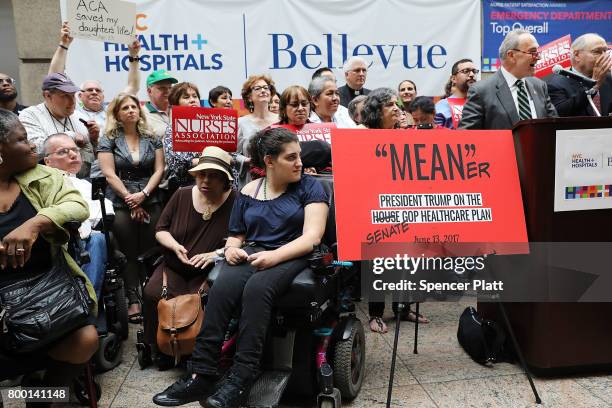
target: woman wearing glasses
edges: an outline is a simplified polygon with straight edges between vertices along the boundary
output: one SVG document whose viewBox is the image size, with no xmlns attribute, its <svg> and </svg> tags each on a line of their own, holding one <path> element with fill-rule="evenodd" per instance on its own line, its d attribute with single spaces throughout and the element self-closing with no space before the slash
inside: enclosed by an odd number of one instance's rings
<svg viewBox="0 0 612 408">
<path fill-rule="evenodd" d="M 434 121 L 439 126 L 455 130 L 458 126 L 461 118 L 460 112 L 467 97 L 468 88 L 476 82 L 479 71 L 470 59 L 461 59 L 453 64 L 451 71 L 451 75 L 448 85 L 450 88 L 450 96 L 439 101 L 435 106 L 435 114 Z M 453 115 L 453 111 L 458 112 Z"/>
<path fill-rule="evenodd" d="M 259 131 L 278 121 L 278 115 L 269 111 L 269 104 L 272 96 L 275 92 L 274 83 L 268 75 L 254 75 L 249 77 L 243 85 L 241 93 L 245 105 L 251 113 L 247 115 L 240 117 L 238 121 L 238 141 L 237 154 L 248 156 L 248 147 L 250 139 Z M 239 165 L 239 180 L 238 184 L 240 188 L 250 181 L 248 161 L 242 161 Z"/>
</svg>

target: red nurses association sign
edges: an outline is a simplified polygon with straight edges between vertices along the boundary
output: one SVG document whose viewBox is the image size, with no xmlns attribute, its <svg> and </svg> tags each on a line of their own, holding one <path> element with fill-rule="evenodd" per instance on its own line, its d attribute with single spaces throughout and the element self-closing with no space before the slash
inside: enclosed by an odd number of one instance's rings
<svg viewBox="0 0 612 408">
<path fill-rule="evenodd" d="M 538 50 L 540 53 L 540 59 L 535 67 L 535 77 L 542 78 L 552 73 L 552 70 L 555 65 L 559 65 L 564 68 L 568 68 L 571 67 L 570 53 L 571 41 L 571 35 L 566 35 L 549 43 L 539 47 Z"/>
<path fill-rule="evenodd" d="M 356 260 L 392 256 L 400 252 L 403 244 L 432 246 L 473 244 L 469 255 L 489 253 L 524 253 L 527 237 L 517 168 L 511 131 L 382 130 L 335 129 L 331 131 L 332 145 L 338 254 L 341 260 Z"/>
<path fill-rule="evenodd" d="M 201 152 L 206 146 L 216 146 L 228 152 L 235 152 L 237 147 L 237 122 L 238 116 L 237 111 L 231 109 L 213 108 L 190 107 L 186 106 L 172 106 L 172 120 L 173 150 L 179 152 Z"/>
</svg>

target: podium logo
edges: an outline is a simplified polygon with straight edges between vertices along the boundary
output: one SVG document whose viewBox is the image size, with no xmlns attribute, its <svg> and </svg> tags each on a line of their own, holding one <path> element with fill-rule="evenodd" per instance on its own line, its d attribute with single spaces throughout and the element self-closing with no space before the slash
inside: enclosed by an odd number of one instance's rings
<svg viewBox="0 0 612 408">
<path fill-rule="evenodd" d="M 608 184 L 609 185 L 600 185 L 578 186 L 565 186 L 565 200 L 583 199 L 602 198 L 607 198 L 612 197 L 612 185 Z"/>
<path fill-rule="evenodd" d="M 575 153 L 571 155 L 570 167 L 574 169 L 585 168 L 602 168 L 602 161 L 603 157 L 601 158 L 594 156 L 588 156 L 581 153 Z M 612 163 L 609 159 L 608 161 L 610 163 Z"/>
</svg>

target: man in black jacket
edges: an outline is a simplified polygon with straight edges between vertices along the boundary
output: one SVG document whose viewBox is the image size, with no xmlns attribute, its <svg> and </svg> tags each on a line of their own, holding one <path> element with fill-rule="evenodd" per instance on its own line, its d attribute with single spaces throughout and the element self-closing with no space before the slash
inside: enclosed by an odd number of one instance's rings
<svg viewBox="0 0 612 408">
<path fill-rule="evenodd" d="M 596 83 L 595 88 L 597 92 L 592 98 L 595 105 L 601 116 L 609 116 L 612 112 L 612 78 L 611 74 L 612 60 L 606 41 L 597 34 L 589 33 L 577 38 L 572 44 L 570 49 L 572 66 L 571 70 L 578 75 L 593 79 Z M 582 116 L 598 116 L 587 97 L 586 87 L 577 80 L 565 77 L 558 74 L 552 74 L 545 79 L 550 97 L 559 115 L 563 117 Z"/>
<path fill-rule="evenodd" d="M 364 87 L 367 75 L 367 65 L 365 60 L 359 57 L 354 56 L 347 59 L 344 65 L 344 69 L 346 85 L 339 87 L 338 90 L 340 94 L 340 105 L 347 107 L 350 101 L 358 95 L 368 95 L 370 91 Z"/>
</svg>

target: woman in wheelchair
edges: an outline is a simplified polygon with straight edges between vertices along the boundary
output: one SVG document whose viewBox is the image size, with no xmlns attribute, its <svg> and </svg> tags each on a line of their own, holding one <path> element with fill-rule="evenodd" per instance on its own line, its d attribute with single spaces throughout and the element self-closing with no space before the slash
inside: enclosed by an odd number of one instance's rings
<svg viewBox="0 0 612 408">
<path fill-rule="evenodd" d="M 37 164 L 38 158 L 35 146 L 28 141 L 26 131 L 16 115 L 0 108 L 0 287 L 47 273 L 54 262 L 53 254 L 57 253 L 65 257 L 71 272 L 85 279 L 90 299 L 95 300 L 95 292 L 83 273 L 62 246 L 68 239 L 68 234 L 62 225 L 71 220 L 82 221 L 88 218 L 87 205 L 76 189 L 64 181 L 64 177 L 59 171 Z M 0 345 L 0 380 L 12 377 L 42 368 L 48 368 L 44 382 L 46 386 L 68 385 L 71 376 L 76 374 L 76 366 L 87 362 L 98 347 L 98 334 L 93 324 L 86 324 L 69 333 L 59 340 L 33 353 L 20 355 L 16 358 Z M 0 302 L 0 315 L 6 312 Z"/>
<path fill-rule="evenodd" d="M 266 169 L 266 176 L 248 183 L 238 195 L 231 214 L 228 240 L 224 249 L 226 261 L 209 294 L 205 320 L 197 339 L 189 366 L 192 374 L 178 381 L 152 399 L 158 405 L 173 406 L 204 399 L 208 407 L 234 407 L 238 405 L 257 376 L 272 308 L 276 299 L 286 291 L 294 278 L 307 264 L 306 257 L 321 240 L 324 232 L 328 210 L 328 196 L 319 181 L 308 175 L 303 175 L 299 144 L 296 135 L 283 127 L 262 130 L 254 136 L 249 148 L 253 164 Z M 222 344 L 231 318 L 241 308 L 236 351 L 233 365 L 228 375 L 219 387 L 215 386 L 220 374 L 217 370 Z"/>
<path fill-rule="evenodd" d="M 165 270 L 168 286 L 168 298 L 191 293 L 196 293 L 205 281 L 207 274 L 203 270 L 213 263 L 214 258 L 223 254 L 224 240 L 227 236 L 230 216 L 236 193 L 231 188 L 231 155 L 217 147 L 211 146 L 204 149 L 197 165 L 188 171 L 196 178 L 196 185 L 179 188 L 165 207 L 156 226 L 156 239 L 163 246 L 164 261 L 157 266 L 144 290 L 144 339 L 147 344 L 155 347 L 158 320 L 157 304 L 161 298 L 163 275 Z M 160 369 L 174 365 L 174 359 L 158 353 L 156 360 Z"/>
</svg>

